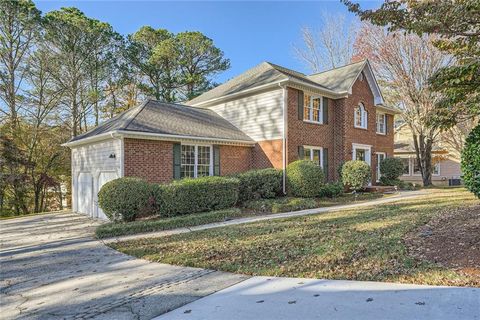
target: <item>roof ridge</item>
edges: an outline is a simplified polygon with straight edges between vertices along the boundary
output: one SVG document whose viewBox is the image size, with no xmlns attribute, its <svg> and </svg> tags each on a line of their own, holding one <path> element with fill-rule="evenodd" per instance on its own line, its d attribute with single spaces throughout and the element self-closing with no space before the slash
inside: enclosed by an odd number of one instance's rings
<svg viewBox="0 0 480 320">
<path fill-rule="evenodd" d="M 309 77 L 324 73 L 336 70 L 346 67 L 356 64 L 364 63 L 368 62 L 368 59 L 364 59 L 356 62 L 352 62 L 342 66 L 338 67 L 323 71 L 315 73 L 308 75 L 308 77 Z"/>
<path fill-rule="evenodd" d="M 128 127 L 132 122 L 145 107 L 152 99 L 147 98 L 142 104 L 136 107 L 139 109 L 139 110 L 135 112 L 133 116 L 129 120 L 121 129 L 126 130 L 127 130 Z"/>
<path fill-rule="evenodd" d="M 278 68 L 287 70 L 302 76 L 305 77 L 307 75 L 299 71 L 297 71 L 293 69 L 282 66 L 268 61 L 264 61 L 269 64 L 273 67 L 276 68 L 276 67 Z"/>
</svg>

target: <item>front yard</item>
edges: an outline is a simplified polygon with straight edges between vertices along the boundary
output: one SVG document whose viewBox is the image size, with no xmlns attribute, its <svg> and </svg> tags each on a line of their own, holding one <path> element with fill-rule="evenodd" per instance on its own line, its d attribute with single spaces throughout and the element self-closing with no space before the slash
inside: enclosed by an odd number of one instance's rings
<svg viewBox="0 0 480 320">
<path fill-rule="evenodd" d="M 477 240 L 480 233 L 480 205 L 473 195 L 462 188 L 452 189 L 430 189 L 428 195 L 417 198 L 375 207 L 341 211 L 304 217 L 261 222 L 189 233 L 162 238 L 138 240 L 116 243 L 111 246 L 125 253 L 152 261 L 256 275 L 383 281 L 441 285 L 480 286 L 480 245 Z M 441 237 L 449 236 L 445 229 L 451 224 L 450 234 L 453 242 L 457 233 L 462 233 L 462 245 L 455 246 L 458 257 L 462 257 L 461 249 L 469 254 L 468 264 L 464 265 L 461 261 L 447 262 L 422 252 L 425 238 L 430 246 L 442 247 L 442 241 L 435 241 L 437 226 L 442 228 Z M 456 216 L 450 213 L 460 209 L 467 217 L 462 224 L 455 223 Z M 430 228 L 427 233 L 424 226 L 432 220 Z"/>
</svg>

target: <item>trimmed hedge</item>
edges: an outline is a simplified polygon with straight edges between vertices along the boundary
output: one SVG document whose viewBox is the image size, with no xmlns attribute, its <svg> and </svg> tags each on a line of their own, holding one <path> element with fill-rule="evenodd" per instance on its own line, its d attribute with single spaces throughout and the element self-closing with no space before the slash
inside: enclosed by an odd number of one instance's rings
<svg viewBox="0 0 480 320">
<path fill-rule="evenodd" d="M 235 176 L 240 181 L 239 190 L 239 201 L 243 202 L 248 200 L 261 199 L 274 198 L 278 196 L 282 193 L 282 172 L 283 171 L 271 168 L 266 169 L 253 170 L 242 173 Z"/>
<path fill-rule="evenodd" d="M 323 170 L 317 165 L 311 161 L 307 160 L 298 160 L 289 164 L 286 169 L 287 186 L 289 194 L 298 197 L 312 198 L 320 195 L 324 184 L 324 177 Z"/>
<path fill-rule="evenodd" d="M 480 198 L 480 123 L 471 131 L 465 142 L 464 148 L 462 152 L 461 167 L 463 175 L 464 182 L 467 189 L 471 191 L 474 195 Z"/>
<path fill-rule="evenodd" d="M 340 182 L 335 182 L 333 183 L 327 183 L 323 186 L 321 190 L 320 197 L 334 198 L 342 195 L 344 191 L 344 187 L 342 183 Z"/>
<path fill-rule="evenodd" d="M 179 180 L 167 185 L 157 186 L 155 192 L 157 201 L 156 214 L 162 217 L 173 216 L 224 209 L 232 207 L 237 203 L 238 199 L 240 181 L 235 178 L 231 178 L 214 176 L 186 179 Z"/>
<path fill-rule="evenodd" d="M 151 210 L 151 206 L 154 201 L 152 193 L 151 185 L 142 179 L 129 177 L 123 177 L 107 182 L 101 189 L 98 194 L 98 201 L 99 205 L 110 220 L 115 221 L 121 220 L 126 221 L 132 221 L 139 215 L 147 215 Z"/>
<path fill-rule="evenodd" d="M 390 181 L 395 181 L 402 175 L 404 167 L 404 165 L 401 159 L 397 158 L 384 158 L 380 163 L 380 169 L 381 177 L 385 182 Z"/>
<path fill-rule="evenodd" d="M 357 160 L 351 160 L 353 161 L 348 161 L 343 164 L 342 169 L 342 182 L 347 186 L 354 190 L 359 190 L 363 188 L 367 185 L 371 178 L 371 170 L 369 165 L 365 161 Z"/>
</svg>

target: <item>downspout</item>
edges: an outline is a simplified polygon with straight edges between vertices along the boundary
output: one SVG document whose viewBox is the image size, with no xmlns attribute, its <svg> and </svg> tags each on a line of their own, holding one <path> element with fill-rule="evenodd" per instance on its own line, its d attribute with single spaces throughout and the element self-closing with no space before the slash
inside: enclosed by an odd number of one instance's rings
<svg viewBox="0 0 480 320">
<path fill-rule="evenodd" d="M 283 194 L 286 194 L 286 176 L 287 156 L 286 154 L 287 150 L 286 144 L 287 142 L 287 106 L 288 103 L 287 98 L 287 90 L 286 86 L 280 83 L 279 82 L 279 86 L 283 89 L 282 110 L 283 121 L 282 140 L 282 190 Z"/>
</svg>

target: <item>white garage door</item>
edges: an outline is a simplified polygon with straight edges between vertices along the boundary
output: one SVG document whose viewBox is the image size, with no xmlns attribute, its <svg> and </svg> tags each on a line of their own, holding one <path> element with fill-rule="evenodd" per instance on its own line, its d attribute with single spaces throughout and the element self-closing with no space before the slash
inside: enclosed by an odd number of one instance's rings
<svg viewBox="0 0 480 320">
<path fill-rule="evenodd" d="M 118 177 L 116 172 L 101 172 L 99 176 L 98 183 L 98 189 L 96 190 L 100 191 L 101 187 L 106 183 L 109 181 L 116 179 Z M 100 207 L 98 207 L 97 210 L 97 217 L 101 219 L 105 219 L 108 220 L 108 218 L 104 213 Z"/>
<path fill-rule="evenodd" d="M 77 193 L 77 204 L 78 212 L 93 216 L 93 179 L 91 173 L 80 173 L 78 178 Z"/>
</svg>

